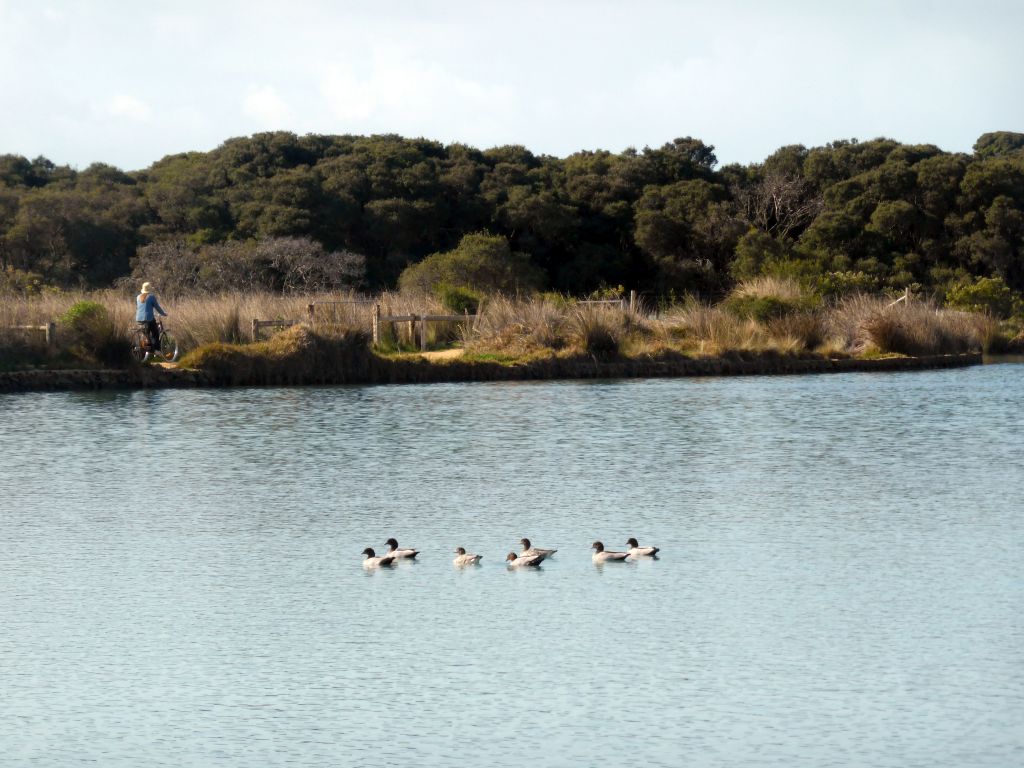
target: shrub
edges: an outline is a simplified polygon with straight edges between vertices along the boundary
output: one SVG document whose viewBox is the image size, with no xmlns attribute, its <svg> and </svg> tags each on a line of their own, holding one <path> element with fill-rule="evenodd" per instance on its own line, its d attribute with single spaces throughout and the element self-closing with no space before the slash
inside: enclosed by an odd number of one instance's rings
<svg viewBox="0 0 1024 768">
<path fill-rule="evenodd" d="M 796 280 L 781 278 L 761 277 L 741 283 L 726 297 L 722 308 L 738 317 L 764 323 L 798 312 L 812 309 L 818 304 L 818 299 L 805 291 Z"/>
<path fill-rule="evenodd" d="M 438 298 L 447 309 L 458 314 L 476 314 L 480 303 L 483 298 L 481 294 L 468 288 L 440 283 L 435 292 Z"/>
<path fill-rule="evenodd" d="M 775 319 L 779 319 L 799 310 L 799 306 L 778 297 L 768 296 L 761 297 L 753 296 L 729 298 L 724 305 L 725 309 L 738 317 L 751 319 L 761 323 L 765 323 Z"/>
<path fill-rule="evenodd" d="M 764 231 L 752 228 L 739 239 L 735 248 L 733 261 L 729 264 L 729 272 L 733 279 L 741 281 L 754 279 L 761 274 L 766 264 L 772 261 L 778 262 L 784 258 L 785 250 L 784 245 Z"/>
<path fill-rule="evenodd" d="M 74 303 L 59 319 L 61 330 L 67 337 L 67 344 L 72 353 L 88 362 L 98 362 L 108 365 L 122 364 L 129 359 L 130 342 L 125 334 L 118 329 L 104 305 L 94 301 L 84 300 Z"/>
<path fill-rule="evenodd" d="M 864 272 L 858 271 L 834 271 L 822 274 L 814 280 L 814 286 L 821 295 L 827 297 L 837 297 L 860 293 L 875 293 L 879 287 L 877 278 Z"/>
<path fill-rule="evenodd" d="M 999 277 L 983 277 L 974 282 L 965 281 L 958 283 L 949 289 L 946 298 L 947 305 L 959 309 L 975 312 L 984 312 L 1000 318 L 1008 318 L 1020 313 L 1022 309 L 1021 295 L 1014 291 Z"/>
<path fill-rule="evenodd" d="M 511 251 L 506 238 L 482 232 L 464 236 L 457 247 L 451 251 L 433 254 L 404 270 L 399 279 L 400 290 L 431 294 L 441 284 L 468 288 L 473 291 L 500 293 L 533 292 L 541 283 L 541 273 L 530 261 L 527 254 Z"/>
<path fill-rule="evenodd" d="M 992 331 L 988 324 L 966 314 L 952 312 L 940 313 L 924 304 L 915 307 L 887 309 L 873 313 L 863 321 L 863 329 L 869 340 L 879 351 L 909 355 L 952 354 L 983 349 L 991 340 Z"/>
<path fill-rule="evenodd" d="M 603 307 L 598 307 L 583 305 L 574 310 L 572 318 L 573 339 L 585 353 L 600 356 L 613 356 L 620 352 L 620 343 L 624 334 L 624 319 L 620 310 Z"/>
<path fill-rule="evenodd" d="M 814 350 L 823 344 L 827 338 L 827 328 L 819 313 L 812 311 L 801 311 L 784 315 L 773 320 L 768 323 L 768 333 L 774 339 L 778 340 L 785 339 L 792 340 L 798 348 L 806 350 Z"/>
</svg>

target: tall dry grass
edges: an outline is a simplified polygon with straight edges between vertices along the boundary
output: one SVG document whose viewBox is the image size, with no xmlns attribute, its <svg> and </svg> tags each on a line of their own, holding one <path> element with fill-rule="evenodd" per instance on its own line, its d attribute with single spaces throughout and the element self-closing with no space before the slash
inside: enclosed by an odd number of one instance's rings
<svg viewBox="0 0 1024 768">
<path fill-rule="evenodd" d="M 538 355 L 651 355 L 666 352 L 702 355 L 767 351 L 789 354 L 813 353 L 834 356 L 894 353 L 914 355 L 986 349 L 999 332 L 998 323 L 982 315 L 941 309 L 926 301 L 890 306 L 891 299 L 856 295 L 831 304 L 812 306 L 798 285 L 789 281 L 760 280 L 739 287 L 737 295 L 759 298 L 780 295 L 793 309 L 762 320 L 690 299 L 657 313 L 624 311 L 616 306 L 582 304 L 563 297 L 543 296 L 527 299 L 496 296 L 485 298 L 475 322 L 430 323 L 428 344 L 436 347 L 461 342 L 468 352 L 517 358 Z M 307 306 L 315 301 L 353 300 L 339 295 L 285 296 L 266 292 L 179 297 L 165 302 L 168 329 L 176 335 L 184 353 L 214 343 L 248 343 L 252 319 L 307 321 Z M 0 365 L 21 359 L 34 362 L 71 351 L 42 349 L 43 335 L 7 330 L 10 326 L 47 324 L 63 316 L 77 301 L 88 300 L 103 304 L 114 322 L 126 335 L 134 325 L 134 292 L 109 290 L 84 293 L 46 293 L 35 296 L 0 296 Z M 318 304 L 312 325 L 317 334 L 324 337 L 367 338 L 371 330 L 372 304 Z M 375 297 L 384 315 L 449 314 L 435 298 L 415 294 L 385 293 Z M 408 323 L 382 324 L 383 352 L 418 349 L 418 340 L 410 336 Z M 58 327 L 58 347 L 63 331 Z"/>
<path fill-rule="evenodd" d="M 828 316 L 831 332 L 851 354 L 860 355 L 873 352 L 913 355 L 932 354 L 946 354 L 987 350 L 999 332 L 998 322 L 986 315 L 939 308 L 932 300 L 916 301 L 909 304 L 893 304 L 890 298 L 856 295 L 840 301 L 831 307 Z"/>
<path fill-rule="evenodd" d="M 618 306 L 575 302 L 559 297 L 546 296 L 529 299 L 496 296 L 485 301 L 478 312 L 478 316 L 463 338 L 466 350 L 478 354 L 495 353 L 512 356 L 558 353 L 606 356 L 621 353 L 626 344 L 651 335 L 650 325 L 637 314 L 622 311 Z"/>
<path fill-rule="evenodd" d="M 514 357 L 543 353 L 654 354 L 671 350 L 685 354 L 719 355 L 734 352 L 775 352 L 785 354 L 814 354 L 841 357 L 874 353 L 933 354 L 983 350 L 998 333 L 998 324 L 983 315 L 940 309 L 928 302 L 891 306 L 890 298 L 854 296 L 837 303 L 817 306 L 793 281 L 765 280 L 741 287 L 739 296 L 761 298 L 776 290 L 793 307 L 787 313 L 761 320 L 737 314 L 723 306 L 688 299 L 657 314 L 629 313 L 613 307 L 590 306 L 541 298 L 530 300 L 491 298 L 464 342 L 470 352 L 501 354 Z"/>
<path fill-rule="evenodd" d="M 213 342 L 233 343 L 248 340 L 253 319 L 269 320 L 274 319 L 303 320 L 307 319 L 307 306 L 314 301 L 350 300 L 354 297 L 332 294 L 300 296 L 265 293 L 232 294 L 187 296 L 169 300 L 161 298 L 161 304 L 169 316 L 164 322 L 187 350 Z M 104 306 L 117 326 L 127 334 L 135 325 L 135 307 L 134 292 L 106 291 L 45 293 L 34 296 L 0 296 L 0 328 L 21 325 L 40 325 L 56 321 L 79 301 L 94 301 Z M 340 304 L 317 307 L 315 323 L 328 333 L 333 327 L 342 330 L 370 330 L 372 306 L 367 304 Z"/>
</svg>

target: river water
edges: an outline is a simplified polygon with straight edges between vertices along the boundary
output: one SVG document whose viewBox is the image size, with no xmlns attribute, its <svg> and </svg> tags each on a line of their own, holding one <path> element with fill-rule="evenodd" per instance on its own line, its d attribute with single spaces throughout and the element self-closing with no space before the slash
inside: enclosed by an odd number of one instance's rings
<svg viewBox="0 0 1024 768">
<path fill-rule="evenodd" d="M 0 764 L 7 766 L 338 766 L 364 764 L 581 766 L 635 761 L 657 766 L 1008 766 L 1024 764 L 1024 364 L 913 373 L 621 381 L 0 395 Z M 595 568 L 588 547 L 595 538 L 620 550 L 629 535 L 664 549 L 659 560 Z M 360 552 L 391 537 L 422 550 L 419 561 L 386 571 L 365 572 Z M 502 560 L 523 535 L 560 552 L 539 571 L 508 571 Z M 456 545 L 485 555 L 480 567 L 458 572 L 450 562 Z"/>
</svg>

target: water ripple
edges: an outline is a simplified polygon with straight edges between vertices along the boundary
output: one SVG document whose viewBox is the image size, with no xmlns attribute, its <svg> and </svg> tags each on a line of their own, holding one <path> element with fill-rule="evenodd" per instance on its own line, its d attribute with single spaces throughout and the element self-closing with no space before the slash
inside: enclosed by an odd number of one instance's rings
<svg viewBox="0 0 1024 768">
<path fill-rule="evenodd" d="M 1008 766 L 1024 756 L 1024 559 L 1020 499 L 1024 493 L 1023 366 L 1001 365 L 959 371 L 808 377 L 0 395 L 0 667 L 4 672 L 0 735 L 8 764 L 40 766 L 309 766 L 379 762 L 581 765 L 636 759 L 655 766 Z M 661 560 L 594 568 L 587 548 L 596 537 L 616 549 L 631 535 L 664 548 Z M 366 573 L 358 552 L 391 536 L 423 550 L 422 561 Z M 508 571 L 502 560 L 523 535 L 560 553 L 538 571 Z M 460 545 L 485 555 L 479 568 L 455 570 L 451 550 Z"/>
</svg>

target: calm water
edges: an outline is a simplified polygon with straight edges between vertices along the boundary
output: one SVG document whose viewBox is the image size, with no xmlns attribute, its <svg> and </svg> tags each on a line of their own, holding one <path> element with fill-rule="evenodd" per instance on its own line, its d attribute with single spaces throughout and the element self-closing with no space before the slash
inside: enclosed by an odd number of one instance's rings
<svg viewBox="0 0 1024 768">
<path fill-rule="evenodd" d="M 958 371 L 761 378 L 0 396 L 0 762 L 5 766 L 311 766 L 373 764 L 590 765 L 636 761 L 661 766 L 1012 766 L 1024 764 L 1024 365 L 997 365 Z M 665 549 L 660 561 L 595 568 L 587 548 L 596 537 L 619 549 L 630 534 Z M 359 552 L 392 536 L 423 550 L 422 561 L 386 572 L 364 573 Z M 523 534 L 560 553 L 539 572 L 508 572 L 501 561 Z M 486 555 L 480 568 L 459 573 L 450 563 L 455 545 Z"/>
</svg>

